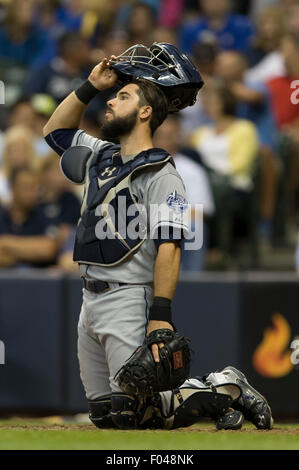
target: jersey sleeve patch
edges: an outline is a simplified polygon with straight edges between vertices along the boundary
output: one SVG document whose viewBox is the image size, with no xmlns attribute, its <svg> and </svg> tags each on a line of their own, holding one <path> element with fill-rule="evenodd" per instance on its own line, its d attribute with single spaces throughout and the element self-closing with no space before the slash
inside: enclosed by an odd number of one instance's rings
<svg viewBox="0 0 299 470">
<path fill-rule="evenodd" d="M 166 201 L 167 205 L 175 212 L 177 213 L 181 213 L 187 211 L 188 207 L 188 203 L 186 199 L 182 196 L 178 194 L 179 193 L 175 190 L 167 197 Z"/>
</svg>

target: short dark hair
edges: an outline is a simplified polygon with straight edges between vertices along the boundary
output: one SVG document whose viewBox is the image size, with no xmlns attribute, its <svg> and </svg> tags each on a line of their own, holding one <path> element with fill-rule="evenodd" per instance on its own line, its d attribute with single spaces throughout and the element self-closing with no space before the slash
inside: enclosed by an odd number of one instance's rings
<svg viewBox="0 0 299 470">
<path fill-rule="evenodd" d="M 152 115 L 150 120 L 150 124 L 151 134 L 153 135 L 156 130 L 163 122 L 166 118 L 168 114 L 168 101 L 164 93 L 159 86 L 147 80 L 141 78 L 137 78 L 129 82 L 138 85 L 137 95 L 138 94 L 141 106 L 148 105 L 152 107 Z"/>
</svg>

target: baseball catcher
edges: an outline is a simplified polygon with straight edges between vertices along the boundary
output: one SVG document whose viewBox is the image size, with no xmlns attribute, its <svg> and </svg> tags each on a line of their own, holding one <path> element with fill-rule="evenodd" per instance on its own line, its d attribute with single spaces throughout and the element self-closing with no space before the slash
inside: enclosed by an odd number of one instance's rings
<svg viewBox="0 0 299 470">
<path fill-rule="evenodd" d="M 66 178 L 75 184 L 84 185 L 84 194 L 76 234 L 73 259 L 78 263 L 83 282 L 83 299 L 78 328 L 78 354 L 81 378 L 84 386 L 92 422 L 100 428 L 112 426 L 123 429 L 151 427 L 175 428 L 192 424 L 204 416 L 214 418 L 218 429 L 236 429 L 242 425 L 244 411 L 257 426 L 266 428 L 271 426 L 271 413 L 266 401 L 234 370 L 205 378 L 188 379 L 190 367 L 189 341 L 176 331 L 172 319 L 172 301 L 177 285 L 180 263 L 180 244 L 189 232 L 188 209 L 184 184 L 169 154 L 164 149 L 154 148 L 152 138 L 155 131 L 165 119 L 168 113 L 176 112 L 195 103 L 196 97 L 203 84 L 200 74 L 188 57 L 171 44 L 155 43 L 149 48 L 142 45 L 132 46 L 119 57 L 104 58 L 91 72 L 88 79 L 59 105 L 44 128 L 45 140 L 61 157 L 61 168 Z M 109 89 L 116 92 L 108 101 L 99 139 L 91 136 L 78 127 L 87 105 L 97 94 Z M 162 206 L 168 210 L 162 213 L 151 209 Z M 233 408 L 236 403 L 242 409 Z"/>
<path fill-rule="evenodd" d="M 198 93 L 203 85 L 203 81 L 198 71 L 187 56 L 183 54 L 173 45 L 164 43 L 155 43 L 149 48 L 139 44 L 131 47 L 113 61 L 112 66 L 118 76 L 118 82 L 123 84 L 135 78 L 140 77 L 156 84 L 160 87 L 167 98 L 169 113 L 174 113 L 194 104 Z M 153 330 L 145 339 L 143 345 L 135 351 L 132 356 L 115 377 L 124 392 L 139 395 L 150 395 L 156 392 L 172 390 L 180 386 L 188 378 L 190 371 L 190 354 L 188 340 L 179 334 L 168 329 Z M 170 314 L 168 299 L 155 298 L 151 311 L 152 318 L 158 320 L 163 317 L 169 321 Z M 158 343 L 161 349 L 154 349 Z M 151 348 L 154 344 L 153 350 L 151 355 Z"/>
</svg>

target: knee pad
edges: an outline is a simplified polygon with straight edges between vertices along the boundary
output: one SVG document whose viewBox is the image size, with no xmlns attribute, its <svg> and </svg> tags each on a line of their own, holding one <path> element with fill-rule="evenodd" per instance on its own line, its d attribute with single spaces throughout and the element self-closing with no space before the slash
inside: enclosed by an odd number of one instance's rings
<svg viewBox="0 0 299 470">
<path fill-rule="evenodd" d="M 127 395 L 123 393 L 113 393 L 111 396 L 111 410 L 110 415 L 115 426 L 120 429 L 134 429 L 138 428 L 138 422 L 139 420 L 137 415 L 138 411 L 139 402 L 138 398 Z"/>
<path fill-rule="evenodd" d="M 89 418 L 95 426 L 101 429 L 106 428 L 116 428 L 112 420 L 110 415 L 111 407 L 111 396 L 110 394 L 98 398 L 94 400 L 88 400 Z"/>
</svg>

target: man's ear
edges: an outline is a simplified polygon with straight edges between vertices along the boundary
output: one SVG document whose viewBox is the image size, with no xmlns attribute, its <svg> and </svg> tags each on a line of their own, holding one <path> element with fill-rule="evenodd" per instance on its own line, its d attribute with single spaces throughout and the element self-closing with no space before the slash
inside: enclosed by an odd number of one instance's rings
<svg viewBox="0 0 299 470">
<path fill-rule="evenodd" d="M 142 106 L 139 110 L 139 115 L 140 119 L 145 120 L 149 119 L 151 117 L 152 113 L 152 107 L 148 105 L 144 105 L 146 106 Z"/>
</svg>

